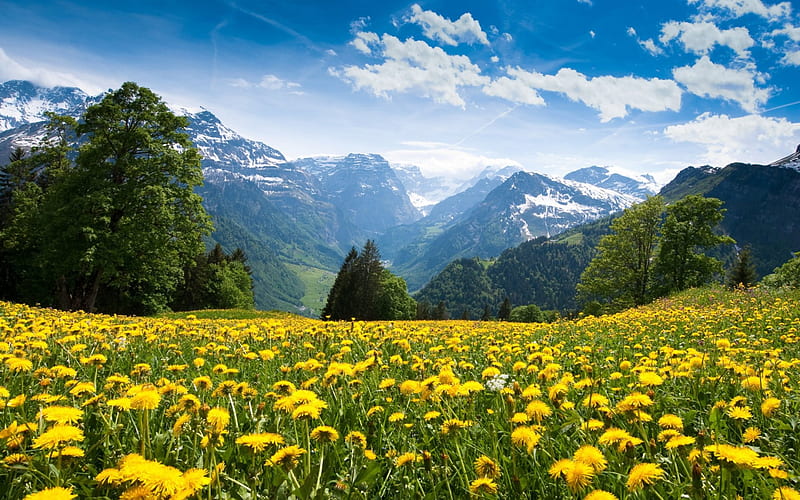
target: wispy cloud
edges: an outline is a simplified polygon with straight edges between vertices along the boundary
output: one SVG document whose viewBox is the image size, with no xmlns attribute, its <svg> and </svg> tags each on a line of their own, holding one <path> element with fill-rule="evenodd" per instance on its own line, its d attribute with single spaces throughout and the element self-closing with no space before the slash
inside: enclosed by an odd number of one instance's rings
<svg viewBox="0 0 800 500">
<path fill-rule="evenodd" d="M 234 87 L 247 89 L 252 88 L 257 88 L 276 91 L 281 90 L 287 90 L 296 95 L 301 95 L 304 93 L 298 90 L 303 86 L 298 83 L 283 79 L 275 75 L 270 74 L 266 74 L 257 82 L 252 82 L 242 78 L 238 78 L 229 80 L 229 84 Z"/>
<path fill-rule="evenodd" d="M 27 80 L 44 87 L 61 86 L 77 87 L 91 94 L 98 94 L 109 87 L 105 85 L 91 82 L 84 78 L 78 77 L 73 74 L 50 69 L 39 66 L 30 65 L 19 62 L 8 55 L 3 48 L 0 48 L 0 81 L 13 80 Z"/>
</svg>

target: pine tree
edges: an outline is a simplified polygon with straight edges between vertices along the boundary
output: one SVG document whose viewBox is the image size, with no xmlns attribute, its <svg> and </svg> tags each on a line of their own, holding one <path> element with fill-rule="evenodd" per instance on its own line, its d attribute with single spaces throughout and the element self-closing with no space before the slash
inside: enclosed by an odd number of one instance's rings
<svg viewBox="0 0 800 500">
<path fill-rule="evenodd" d="M 358 256 L 358 252 L 353 246 L 346 256 L 332 287 L 328 295 L 326 303 L 321 313 L 321 319 L 340 320 L 349 319 L 353 317 L 351 307 L 354 291 L 354 270 Z"/>
<path fill-rule="evenodd" d="M 755 266 L 752 260 L 751 250 L 749 246 L 745 246 L 737 255 L 736 260 L 729 272 L 727 282 L 727 287 L 734 288 L 741 286 L 748 288 L 755 284 L 757 277 Z"/>
<path fill-rule="evenodd" d="M 498 312 L 498 319 L 502 321 L 506 321 L 509 319 L 512 309 L 511 301 L 507 295 L 503 301 Z"/>
</svg>

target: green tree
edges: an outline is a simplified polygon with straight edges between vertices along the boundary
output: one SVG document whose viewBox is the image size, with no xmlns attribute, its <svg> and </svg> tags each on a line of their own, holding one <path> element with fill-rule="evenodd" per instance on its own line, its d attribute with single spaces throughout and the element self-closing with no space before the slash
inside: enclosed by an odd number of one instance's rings
<svg viewBox="0 0 800 500">
<path fill-rule="evenodd" d="M 417 309 L 417 302 L 408 294 L 407 285 L 404 279 L 391 273 L 390 271 L 384 269 L 381 276 L 380 287 L 381 290 L 378 301 L 378 311 L 377 318 L 384 320 L 409 320 L 414 319 Z"/>
<path fill-rule="evenodd" d="M 733 239 L 727 236 L 715 234 L 714 229 L 723 219 L 725 210 L 721 208 L 723 202 L 715 198 L 707 198 L 697 195 L 690 195 L 666 207 L 666 218 L 661 228 L 661 239 L 654 271 L 659 284 L 657 293 L 663 295 L 706 284 L 716 275 L 722 273 L 722 262 L 701 252 L 723 244 L 735 243 Z"/>
<path fill-rule="evenodd" d="M 754 285 L 757 280 L 757 274 L 755 266 L 752 259 L 752 253 L 749 245 L 741 249 L 737 254 L 735 262 L 729 271 L 726 283 L 728 287 L 733 288 L 740 286 L 748 288 Z"/>
<path fill-rule="evenodd" d="M 420 320 L 430 320 L 432 315 L 431 306 L 430 302 L 426 300 L 421 301 L 417 302 L 417 306 L 415 319 Z"/>
<path fill-rule="evenodd" d="M 659 196 L 654 196 L 641 203 L 629 208 L 611 224 L 612 233 L 602 237 L 598 245 L 597 254 L 583 273 L 580 282 L 577 286 L 579 297 L 584 300 L 599 299 L 609 304 L 612 309 L 620 309 L 646 303 L 650 298 L 652 266 L 658 241 L 658 234 L 664 209 L 664 200 Z"/>
<path fill-rule="evenodd" d="M 337 320 L 350 319 L 352 317 L 352 303 L 355 292 L 354 279 L 355 265 L 358 258 L 358 252 L 353 246 L 346 256 L 330 290 L 324 307 L 321 313 L 321 318 L 326 319 Z"/>
<path fill-rule="evenodd" d="M 253 282 L 250 270 L 246 265 L 247 257 L 241 249 L 237 248 L 229 256 L 218 242 L 209 252 L 198 255 L 193 262 L 184 267 L 184 279 L 175 294 L 170 306 L 174 310 L 223 309 L 252 309 L 254 305 Z"/>
<path fill-rule="evenodd" d="M 403 279 L 394 275 L 382 266 L 378 249 L 372 240 L 368 240 L 360 253 L 353 247 L 345 258 L 327 298 L 326 304 L 320 318 L 335 320 L 347 320 L 353 318 L 361 320 L 382 320 L 413 319 L 417 311 L 417 304 L 408 294 L 406 283 Z"/>
<path fill-rule="evenodd" d="M 509 318 L 512 310 L 512 306 L 510 300 L 508 296 L 506 296 L 503 301 L 499 309 L 498 314 L 498 319 L 502 321 L 507 321 Z"/>
<path fill-rule="evenodd" d="M 42 244 L 38 260 L 49 276 L 55 278 L 55 304 L 61 308 L 120 312 L 147 313 L 163 309 L 182 278 L 184 266 L 203 250 L 202 237 L 211 231 L 210 220 L 193 189 L 202 183 L 200 156 L 183 131 L 188 124 L 187 118 L 175 116 L 151 90 L 129 83 L 106 95 L 101 102 L 88 108 L 77 130 L 79 137 L 84 140 L 72 167 L 51 169 L 41 206 L 40 231 Z"/>
<path fill-rule="evenodd" d="M 762 281 L 763 284 L 770 287 L 777 287 L 800 288 L 800 252 L 796 252 L 793 258 L 774 270 L 773 273 L 765 277 Z"/>
<path fill-rule="evenodd" d="M 509 321 L 514 322 L 523 322 L 527 323 L 540 322 L 545 322 L 545 315 L 537 305 L 531 304 L 530 305 L 518 306 L 512 309 L 509 317 Z"/>
<path fill-rule="evenodd" d="M 450 319 L 449 312 L 446 305 L 444 301 L 440 301 L 435 308 L 432 314 L 432 319 L 437 320 L 446 320 Z"/>
</svg>

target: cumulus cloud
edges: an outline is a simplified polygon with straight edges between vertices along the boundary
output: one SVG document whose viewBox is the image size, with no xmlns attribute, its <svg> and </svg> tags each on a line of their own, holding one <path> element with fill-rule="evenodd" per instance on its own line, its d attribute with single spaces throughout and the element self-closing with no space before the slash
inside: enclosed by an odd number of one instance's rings
<svg viewBox="0 0 800 500">
<path fill-rule="evenodd" d="M 391 92 L 408 92 L 413 90 L 438 102 L 464 107 L 466 103 L 460 94 L 460 89 L 464 87 L 485 85 L 489 83 L 489 78 L 482 75 L 479 67 L 471 62 L 468 57 L 460 55 L 450 55 L 438 47 L 431 47 L 425 42 L 412 39 L 402 41 L 392 35 L 384 34 L 375 48 L 385 60 L 380 64 L 370 64 L 363 66 L 347 66 L 340 69 L 330 69 L 331 74 L 351 83 L 355 89 L 371 91 L 374 95 L 388 98 Z"/>
<path fill-rule="evenodd" d="M 370 55 L 372 51 L 371 45 L 375 45 L 379 43 L 380 39 L 376 33 L 368 32 L 356 32 L 356 38 L 349 43 L 353 46 L 359 51 L 365 54 Z"/>
<path fill-rule="evenodd" d="M 745 111 L 755 112 L 767 101 L 770 95 L 770 89 L 756 87 L 755 82 L 757 75 L 747 68 L 739 69 L 732 69 L 725 66 L 713 63 L 708 56 L 703 56 L 692 66 L 686 66 L 674 69 L 673 74 L 675 80 L 685 86 L 688 91 L 701 97 L 718 98 L 738 103 Z"/>
<path fill-rule="evenodd" d="M 770 20 L 776 20 L 787 17 L 791 15 L 791 2 L 783 2 L 769 6 L 765 5 L 762 0 L 689 0 L 690 4 L 699 4 L 709 10 L 719 9 L 727 12 L 736 17 L 741 17 L 747 14 L 754 14 Z"/>
<path fill-rule="evenodd" d="M 670 21 L 662 26 L 660 42 L 665 45 L 676 39 L 681 43 L 686 51 L 701 55 L 706 54 L 717 45 L 726 46 L 732 49 L 740 58 L 746 58 L 750 56 L 749 50 L 755 43 L 749 33 L 748 29 L 743 27 L 737 27 L 725 30 L 721 30 L 714 24 L 710 22 L 699 22 L 695 23 Z"/>
<path fill-rule="evenodd" d="M 726 115 L 717 115 L 710 113 L 704 113 L 691 122 L 667 127 L 664 131 L 665 136 L 676 142 L 694 143 L 705 148 L 704 161 L 715 166 L 722 166 L 735 162 L 770 163 L 793 151 L 800 140 L 800 123 L 791 122 L 784 118 L 774 118 L 751 114 L 743 117 L 732 118 Z"/>
<path fill-rule="evenodd" d="M 632 37 L 635 38 L 638 44 L 653 56 L 661 55 L 664 50 L 657 46 L 653 40 L 651 39 L 644 40 L 639 37 L 636 31 L 633 27 L 627 27 L 627 34 Z"/>
<path fill-rule="evenodd" d="M 422 26 L 424 35 L 429 39 L 441 42 L 447 45 L 455 46 L 461 43 L 478 43 L 489 46 L 487 35 L 482 29 L 478 21 L 474 19 L 470 13 L 464 13 L 457 21 L 452 21 L 432 11 L 425 11 L 417 3 L 411 6 L 412 14 L 407 21 Z"/>
<path fill-rule="evenodd" d="M 680 110 L 682 91 L 674 81 L 654 78 L 648 79 L 629 76 L 623 77 L 603 76 L 591 78 L 570 68 L 563 68 L 554 75 L 547 75 L 533 71 L 529 72 L 518 67 L 506 69 L 509 77 L 502 77 L 484 88 L 485 93 L 502 97 L 514 102 L 530 104 L 541 104 L 536 100 L 537 90 L 555 92 L 566 95 L 571 100 L 580 102 L 600 112 L 600 118 L 602 122 L 624 117 L 633 109 L 648 111 Z"/>
</svg>

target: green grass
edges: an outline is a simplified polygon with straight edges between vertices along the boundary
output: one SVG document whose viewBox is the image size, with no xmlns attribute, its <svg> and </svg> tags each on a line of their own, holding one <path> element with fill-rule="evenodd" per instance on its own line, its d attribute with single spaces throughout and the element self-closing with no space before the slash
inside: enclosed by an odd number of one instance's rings
<svg viewBox="0 0 800 500">
<path fill-rule="evenodd" d="M 328 293 L 336 277 L 335 273 L 322 269 L 305 265 L 291 264 L 287 264 L 287 267 L 295 273 L 305 285 L 305 293 L 301 300 L 302 303 L 310 313 L 309 316 L 314 317 L 318 317 L 326 302 Z"/>
</svg>

